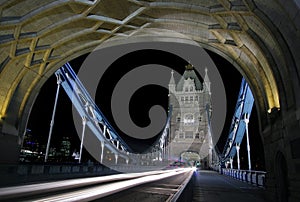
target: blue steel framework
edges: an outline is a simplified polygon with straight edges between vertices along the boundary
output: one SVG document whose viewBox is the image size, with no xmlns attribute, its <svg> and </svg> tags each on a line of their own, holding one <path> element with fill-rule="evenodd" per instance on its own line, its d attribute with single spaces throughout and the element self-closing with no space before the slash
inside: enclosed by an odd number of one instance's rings
<svg viewBox="0 0 300 202">
<path fill-rule="evenodd" d="M 170 119 L 172 112 L 172 106 L 170 106 L 167 120 L 164 128 L 161 134 L 152 146 L 143 154 L 134 154 L 128 145 L 122 139 L 113 128 L 90 96 L 77 76 L 72 69 L 69 63 L 67 63 L 55 72 L 58 84 L 55 102 L 57 102 L 57 98 L 60 86 L 62 86 L 72 102 L 82 119 L 83 126 L 80 150 L 80 157 L 81 157 L 84 138 L 85 128 L 86 124 L 100 141 L 101 143 L 101 157 L 100 161 L 102 164 L 104 149 L 106 146 L 111 152 L 115 154 L 116 164 L 119 156 L 125 159 L 128 164 L 129 160 L 134 162 L 141 161 L 147 162 L 151 161 L 155 158 L 160 161 L 166 160 L 169 157 L 168 144 L 171 140 L 169 135 Z M 247 141 L 248 159 L 249 171 L 251 169 L 250 149 L 248 131 L 248 124 L 254 101 L 252 93 L 247 82 L 243 78 L 241 85 L 237 102 L 228 137 L 222 153 L 218 152 L 221 166 L 223 166 L 229 159 L 232 169 L 232 161 L 236 154 L 238 158 L 238 170 L 239 168 L 239 148 L 246 131 Z M 49 137 L 47 148 L 49 147 L 52 129 L 54 123 L 55 103 L 52 118 L 50 126 Z M 206 108 L 208 119 L 210 121 L 210 109 Z M 45 162 L 47 159 L 47 150 L 46 152 Z M 81 159 L 79 157 L 79 163 Z"/>
<path fill-rule="evenodd" d="M 247 141 L 248 159 L 248 166 L 250 171 L 251 169 L 250 148 L 248 130 L 248 126 L 249 120 L 253 106 L 254 100 L 253 95 L 248 84 L 247 83 L 243 77 L 240 89 L 234 115 L 232 121 L 227 140 L 222 153 L 220 156 L 220 162 L 222 166 L 229 160 L 231 164 L 232 169 L 232 161 L 237 153 L 238 169 L 240 168 L 239 161 L 239 149 L 245 133 L 246 132 Z"/>
<path fill-rule="evenodd" d="M 50 143 L 52 128 L 54 123 L 55 107 L 60 86 L 62 86 L 72 102 L 82 119 L 83 128 L 82 132 L 79 163 L 80 161 L 84 139 L 85 129 L 86 124 L 101 143 L 101 156 L 100 161 L 102 164 L 104 149 L 105 147 L 115 154 L 116 165 L 119 156 L 126 159 L 127 165 L 129 161 L 135 162 L 152 160 L 155 158 L 160 161 L 168 159 L 168 153 L 167 146 L 169 139 L 169 123 L 172 110 L 170 106 L 168 118 L 160 136 L 148 151 L 143 154 L 135 154 L 127 144 L 122 139 L 112 127 L 95 103 L 71 67 L 69 63 L 67 63 L 55 72 L 57 79 L 57 90 L 55 102 L 49 134 L 49 139 L 47 147 L 48 148 Z M 47 154 L 44 160 L 47 161 Z"/>
</svg>

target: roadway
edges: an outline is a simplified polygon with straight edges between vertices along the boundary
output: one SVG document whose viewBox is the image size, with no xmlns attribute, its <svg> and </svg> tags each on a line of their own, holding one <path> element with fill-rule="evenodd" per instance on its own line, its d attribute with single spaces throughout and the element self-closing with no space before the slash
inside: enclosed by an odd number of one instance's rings
<svg viewBox="0 0 300 202">
<path fill-rule="evenodd" d="M 94 201 L 95 202 L 150 202 L 177 201 L 180 196 L 183 186 L 186 186 L 187 182 L 191 180 L 190 172 L 187 172 L 171 177 L 166 178 L 136 187 L 129 189 L 123 191 Z"/>
<path fill-rule="evenodd" d="M 228 176 L 222 175 L 214 171 L 202 170 L 194 173 L 191 184 L 191 188 L 187 187 L 187 191 L 183 193 L 188 196 L 180 199 L 176 202 L 225 202 L 229 201 L 258 202 L 262 202 L 267 201 L 265 195 L 265 188 L 255 186 L 232 178 Z M 126 201 L 135 202 L 156 202 L 169 201 L 170 195 L 176 192 L 180 183 L 187 175 L 180 175 L 175 178 L 171 178 L 165 179 L 141 186 L 132 188 L 104 198 L 100 200 L 95 200 L 95 202 L 122 202 Z"/>
<path fill-rule="evenodd" d="M 64 180 L 54 182 L 42 183 L 28 185 L 0 188 L 0 200 L 11 201 L 75 201 L 92 201 L 96 202 L 101 201 L 108 202 L 112 201 L 119 202 L 129 201 L 130 202 L 150 202 L 173 201 L 183 202 L 187 201 L 198 202 L 227 202 L 225 201 L 261 202 L 266 201 L 264 188 L 255 186 L 212 171 L 195 171 L 187 169 L 178 169 L 137 173 L 120 174 L 98 177 L 84 178 L 80 179 Z"/>
<path fill-rule="evenodd" d="M 162 192 L 162 197 L 164 198 L 175 199 L 183 189 L 182 185 L 188 182 L 191 178 L 193 174 L 193 170 L 190 168 L 180 168 L 176 169 L 144 172 L 138 173 L 119 174 L 106 176 L 85 178 L 79 179 L 65 180 L 27 185 L 16 186 L 0 188 L 0 200 L 11 201 L 28 201 L 45 202 L 80 201 L 91 201 L 100 199 L 102 202 L 102 198 L 111 195 L 114 197 L 126 190 L 130 190 L 134 187 L 148 187 L 149 192 L 157 193 Z M 168 179 L 164 185 L 159 184 L 163 188 L 152 189 L 152 183 L 160 181 L 164 179 Z M 142 193 L 136 197 L 142 200 L 148 198 Z M 122 197 L 122 201 L 130 201 L 131 195 Z M 168 195 L 165 193 L 166 189 L 170 189 Z"/>
<path fill-rule="evenodd" d="M 193 182 L 194 186 L 193 187 L 193 197 L 192 202 L 226 202 L 228 201 L 259 202 L 267 201 L 265 194 L 265 189 L 261 187 L 258 187 L 248 183 L 237 180 L 225 175 L 220 175 L 219 173 L 212 171 L 200 171 L 194 175 Z"/>
</svg>

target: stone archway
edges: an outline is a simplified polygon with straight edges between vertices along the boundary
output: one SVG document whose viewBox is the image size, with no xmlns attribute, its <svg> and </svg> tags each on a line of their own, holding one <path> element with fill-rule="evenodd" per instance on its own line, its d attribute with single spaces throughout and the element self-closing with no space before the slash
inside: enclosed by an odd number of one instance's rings
<svg viewBox="0 0 300 202">
<path fill-rule="evenodd" d="M 170 32 L 187 36 L 200 44 L 205 48 L 217 53 L 232 63 L 248 81 L 254 94 L 256 100 L 261 132 L 265 149 L 266 159 L 271 159 L 279 146 L 283 145 L 285 157 L 289 165 L 288 170 L 289 176 L 294 176 L 294 184 L 290 184 L 291 190 L 297 190 L 300 179 L 300 174 L 298 170 L 300 157 L 297 151 L 299 147 L 300 93 L 300 63 L 299 50 L 300 38 L 299 5 L 296 0 L 281 1 L 249 0 L 230 0 L 190 1 L 184 0 L 172 1 L 102 0 L 86 1 L 82 0 L 64 1 L 47 0 L 43 1 L 27 1 L 13 0 L 0 2 L 0 46 L 1 50 L 0 55 L 0 152 L 10 154 L 10 148 L 17 148 L 25 128 L 27 119 L 36 96 L 44 81 L 58 68 L 64 63 L 78 56 L 91 51 L 95 47 L 113 37 L 130 37 L 137 34 L 143 37 L 161 39 L 165 36 L 158 35 L 166 29 L 172 39 L 179 39 Z M 267 160 L 267 169 L 273 172 L 273 160 Z M 291 196 L 295 201 L 299 199 L 299 194 L 295 191 Z M 147 32 L 147 28 L 155 29 L 157 32 Z M 6 162 L 13 159 L 12 156 L 5 158 Z M 282 130 L 286 130 L 286 135 L 282 136 Z"/>
<path fill-rule="evenodd" d="M 198 152 L 192 151 L 185 151 L 180 154 L 180 159 L 183 160 L 190 161 L 188 160 L 193 161 L 199 161 L 200 159 L 200 154 L 199 156 Z"/>
</svg>

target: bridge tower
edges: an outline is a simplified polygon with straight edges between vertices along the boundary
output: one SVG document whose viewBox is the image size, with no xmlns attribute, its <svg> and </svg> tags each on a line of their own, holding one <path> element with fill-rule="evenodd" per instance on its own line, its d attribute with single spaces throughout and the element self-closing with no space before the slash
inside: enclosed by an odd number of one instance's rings
<svg viewBox="0 0 300 202">
<path fill-rule="evenodd" d="M 211 156 L 212 140 L 209 132 L 207 112 L 211 113 L 211 101 L 210 97 L 211 95 L 210 82 L 207 69 L 205 69 L 205 75 L 203 83 L 201 82 L 196 73 L 192 64 L 185 65 L 185 71 L 177 84 L 176 84 L 172 70 L 169 85 L 169 103 L 172 107 L 173 112 L 172 113 L 170 132 L 171 141 L 170 146 L 170 156 L 172 160 L 188 160 L 183 158 L 188 158 L 189 154 L 193 155 L 193 160 L 196 152 L 203 168 L 208 168 L 211 162 L 212 157 Z"/>
</svg>

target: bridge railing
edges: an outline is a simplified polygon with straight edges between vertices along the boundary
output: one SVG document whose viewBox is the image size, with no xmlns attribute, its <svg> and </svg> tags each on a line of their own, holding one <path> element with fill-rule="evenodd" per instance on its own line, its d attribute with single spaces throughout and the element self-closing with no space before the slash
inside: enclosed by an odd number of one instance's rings
<svg viewBox="0 0 300 202">
<path fill-rule="evenodd" d="M 66 163 L 62 164 L 58 163 L 49 163 L 45 164 L 41 163 L 19 163 L 21 164 L 4 165 L 0 165 L 0 187 L 12 186 L 26 183 L 31 182 L 49 181 L 54 180 L 58 180 L 91 176 L 98 176 L 118 173 L 119 172 L 100 164 L 74 163 Z"/>
<path fill-rule="evenodd" d="M 263 187 L 265 186 L 265 182 L 266 172 L 262 171 L 256 171 L 250 170 L 252 171 L 247 170 L 229 169 L 223 168 L 222 170 L 222 174 L 226 175 L 231 177 L 257 186 Z"/>
</svg>

